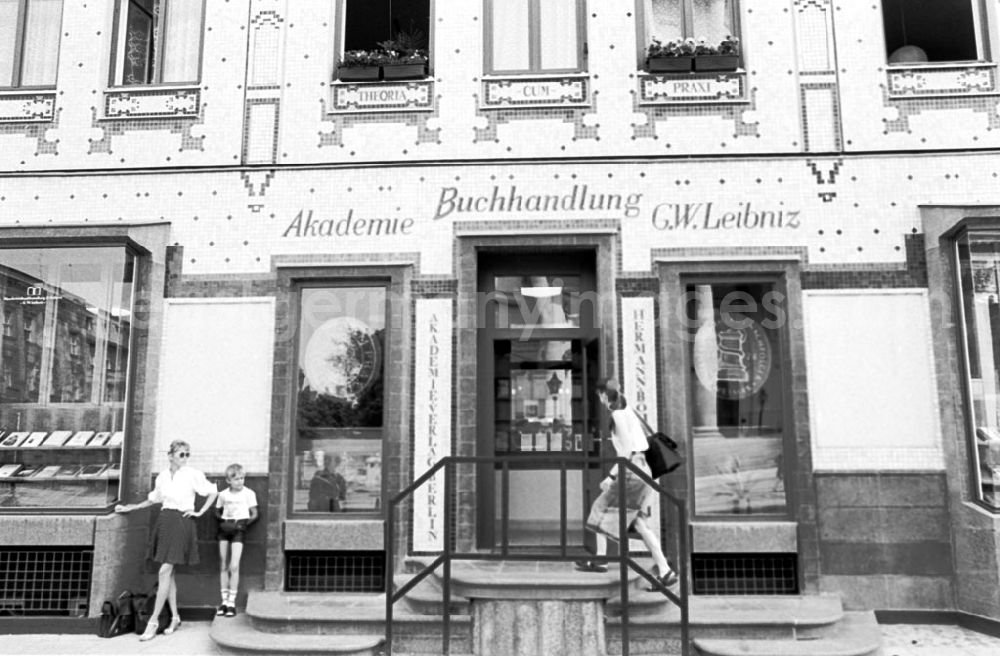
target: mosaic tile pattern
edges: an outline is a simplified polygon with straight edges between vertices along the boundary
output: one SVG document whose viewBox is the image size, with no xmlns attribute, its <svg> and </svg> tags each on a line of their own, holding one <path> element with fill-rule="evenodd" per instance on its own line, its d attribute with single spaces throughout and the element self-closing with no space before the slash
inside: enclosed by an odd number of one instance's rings
<svg viewBox="0 0 1000 656">
<path fill-rule="evenodd" d="M 179 152 L 187 150 L 205 151 L 205 135 L 195 135 L 193 131 L 195 127 L 204 124 L 204 118 L 188 119 L 134 118 L 107 120 L 99 116 L 96 107 L 92 111 L 92 127 L 100 131 L 101 139 L 90 138 L 87 154 L 91 155 L 101 153 L 114 154 L 113 143 L 116 138 L 128 133 L 154 131 L 166 131 L 173 135 L 180 135 Z"/>
<path fill-rule="evenodd" d="M 62 107 L 56 107 L 51 122 L 44 122 L 0 121 L 0 139 L 11 136 L 18 136 L 35 141 L 35 149 L 31 156 L 36 157 L 43 155 L 58 155 L 59 139 L 49 140 L 50 130 L 56 130 L 59 126 L 62 111 Z M 12 147 L 6 154 L 14 162 L 15 152 Z M 27 160 L 21 160 L 20 165 L 24 166 Z"/>
<path fill-rule="evenodd" d="M 546 106 L 552 107 L 575 106 L 586 106 L 589 102 L 590 79 L 586 76 L 546 77 L 515 76 L 502 78 L 491 77 L 482 81 L 482 109 L 493 109 Z"/>
<path fill-rule="evenodd" d="M 887 82 L 890 98 L 907 98 L 935 96 L 944 96 L 997 95 L 997 71 L 995 65 L 974 65 L 976 66 L 934 67 L 933 69 L 925 67 L 906 68 L 893 66 L 887 70 Z"/>
<path fill-rule="evenodd" d="M 37 93 L 10 95 L 6 94 L 0 96 L 0 124 L 15 122 L 19 123 L 37 121 L 51 121 L 55 118 L 56 95 L 54 91 L 50 93 Z"/>
<path fill-rule="evenodd" d="M 123 118 L 182 117 L 197 117 L 200 113 L 200 89 L 157 90 L 135 89 L 106 91 L 104 95 L 105 101 L 104 118 L 111 119 Z"/>
<path fill-rule="evenodd" d="M 640 94 L 632 90 L 635 113 L 646 115 L 646 123 L 632 123 L 632 139 L 660 139 L 658 124 L 665 123 L 665 135 L 669 135 L 672 129 L 682 130 L 683 119 L 693 117 L 715 117 L 732 124 L 732 139 L 737 140 L 744 137 L 759 137 L 759 122 L 755 120 L 744 121 L 744 117 L 751 112 L 756 112 L 756 88 L 748 90 L 748 103 L 742 104 L 702 104 L 687 106 L 672 105 L 668 106 L 649 106 L 642 103 Z M 671 146 L 668 140 L 667 147 Z"/>
<path fill-rule="evenodd" d="M 746 73 L 732 73 L 710 74 L 699 73 L 679 75 L 638 74 L 639 96 L 641 105 L 662 105 L 684 103 L 716 103 L 745 101 Z"/>
<path fill-rule="evenodd" d="M 354 112 L 376 112 L 414 110 L 433 111 L 435 97 L 433 80 L 421 80 L 417 81 L 356 84 L 335 82 L 331 86 L 331 111 L 339 113 Z"/>
<path fill-rule="evenodd" d="M 591 93 L 590 108 L 579 108 L 538 107 L 494 110 L 495 109 L 480 109 L 476 114 L 486 119 L 486 128 L 475 127 L 474 143 L 491 142 L 500 143 L 499 130 L 500 125 L 512 125 L 519 121 L 557 121 L 573 125 L 572 141 L 587 140 L 600 141 L 599 124 L 590 125 L 590 119 L 597 113 L 599 92 L 595 91 Z M 475 96 L 478 102 L 479 96 Z"/>
</svg>

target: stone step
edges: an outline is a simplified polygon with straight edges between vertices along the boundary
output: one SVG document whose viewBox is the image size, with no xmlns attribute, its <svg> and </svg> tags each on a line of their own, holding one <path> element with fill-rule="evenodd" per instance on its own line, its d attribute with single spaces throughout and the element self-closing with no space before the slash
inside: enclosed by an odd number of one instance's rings
<svg viewBox="0 0 1000 656">
<path fill-rule="evenodd" d="M 385 635 L 385 596 L 380 594 L 285 593 L 279 592 L 257 591 L 249 595 L 245 614 L 252 629 L 260 633 L 271 634 L 294 633 L 312 635 Z M 440 654 L 442 650 L 443 632 L 442 616 L 415 612 L 399 601 L 393 611 L 393 636 L 396 652 L 419 654 Z M 450 638 L 451 650 L 453 654 L 470 653 L 472 636 L 471 620 L 468 614 L 451 615 Z"/>
<path fill-rule="evenodd" d="M 426 577 L 413 588 L 407 592 L 402 601 L 414 612 L 420 614 L 442 616 L 444 611 L 444 599 L 441 579 L 432 574 Z M 451 594 L 450 606 L 452 615 L 469 615 L 469 600 L 457 594 L 452 589 Z M 405 573 L 394 574 L 393 581 L 394 585 L 397 590 L 414 578 L 417 574 Z"/>
<path fill-rule="evenodd" d="M 843 620 L 824 636 L 806 634 L 798 635 L 791 639 L 702 638 L 697 636 L 693 641 L 698 656 L 878 656 L 882 653 L 881 644 L 881 633 L 873 612 L 847 612 Z"/>
<path fill-rule="evenodd" d="M 689 598 L 689 626 L 691 638 L 727 640 L 772 640 L 819 639 L 837 631 L 845 615 L 839 597 L 824 595 L 820 596 L 755 596 L 751 597 L 693 596 Z M 633 612 L 629 616 L 629 632 L 630 654 L 678 654 L 681 640 L 680 609 L 669 601 L 651 602 L 655 610 L 642 609 L 637 613 L 630 597 Z M 620 615 L 606 614 L 608 654 L 621 654 L 621 632 L 620 601 L 608 607 Z M 647 601 L 652 593 L 645 593 L 642 598 Z"/>
<path fill-rule="evenodd" d="M 210 629 L 210 635 L 214 642 L 227 654 L 293 654 L 297 656 L 381 656 L 385 638 L 380 634 L 330 635 L 291 633 L 265 633 L 255 630 L 245 614 L 234 618 L 218 618 L 214 620 Z"/>
</svg>

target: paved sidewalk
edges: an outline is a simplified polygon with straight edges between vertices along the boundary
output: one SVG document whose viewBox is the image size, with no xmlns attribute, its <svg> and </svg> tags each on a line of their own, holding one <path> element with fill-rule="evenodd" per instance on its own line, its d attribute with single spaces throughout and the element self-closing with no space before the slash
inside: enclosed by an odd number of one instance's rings
<svg viewBox="0 0 1000 656">
<path fill-rule="evenodd" d="M 127 635 L 109 639 L 103 639 L 93 635 L 59 634 L 24 635 L 0 635 L 0 654 L 7 656 L 101 656 L 128 655 L 215 656 L 223 653 L 209 637 L 210 622 L 184 622 L 179 630 L 171 636 L 160 635 L 148 642 L 139 642 L 137 635 Z M 1000 656 L 1000 639 L 952 625 L 916 625 L 894 624 L 882 626 L 884 656 Z"/>
</svg>

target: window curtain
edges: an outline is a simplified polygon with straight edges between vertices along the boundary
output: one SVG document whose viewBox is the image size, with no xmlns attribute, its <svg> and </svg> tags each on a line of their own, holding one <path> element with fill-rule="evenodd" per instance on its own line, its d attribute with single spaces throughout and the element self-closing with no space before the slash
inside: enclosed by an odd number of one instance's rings
<svg viewBox="0 0 1000 656">
<path fill-rule="evenodd" d="M 529 0 L 492 0 L 492 68 L 496 71 L 513 71 L 528 70 L 530 66 Z"/>
<path fill-rule="evenodd" d="M 0 0 L 0 87 L 12 86 L 14 82 L 14 68 L 15 50 L 17 40 L 16 35 L 18 12 L 18 0 Z"/>
<path fill-rule="evenodd" d="M 198 80 L 201 44 L 203 0 L 169 0 L 161 2 L 159 36 L 164 47 L 159 49 L 163 56 L 161 81 L 165 83 L 182 82 L 193 82 Z"/>
<path fill-rule="evenodd" d="M 682 38 L 684 33 L 682 0 L 644 0 L 644 11 L 646 30 L 647 46 L 651 44 L 653 37 L 664 43 Z"/>
<path fill-rule="evenodd" d="M 715 45 L 728 35 L 734 35 L 733 14 L 733 0 L 690 0 L 691 20 L 693 28 L 691 33 L 686 33 L 684 17 L 684 0 L 644 0 L 647 46 L 654 37 L 662 42 L 684 38 L 705 39 L 708 44 Z"/>
<path fill-rule="evenodd" d="M 697 39 L 705 38 L 709 45 L 716 45 L 728 35 L 733 35 L 732 12 L 731 0 L 693 0 L 693 18 L 694 32 L 691 36 Z"/>
<path fill-rule="evenodd" d="M 578 69 L 578 49 L 577 0 L 544 0 L 539 3 L 540 11 L 541 70 L 551 70 Z"/>
<path fill-rule="evenodd" d="M 62 0 L 29 0 L 27 8 L 21 68 L 21 86 L 55 86 L 56 80 L 62 13 Z"/>
</svg>

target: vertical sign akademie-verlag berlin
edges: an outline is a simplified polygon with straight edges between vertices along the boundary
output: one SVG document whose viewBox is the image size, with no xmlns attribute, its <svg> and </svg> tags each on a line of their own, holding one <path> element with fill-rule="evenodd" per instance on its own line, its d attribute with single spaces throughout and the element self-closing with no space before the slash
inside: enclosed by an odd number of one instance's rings
<svg viewBox="0 0 1000 656">
<path fill-rule="evenodd" d="M 414 480 L 427 471 L 442 458 L 451 454 L 452 339 L 453 327 L 451 299 L 417 299 L 415 315 L 416 333 L 414 391 Z M 414 492 L 413 507 L 413 551 L 442 551 L 444 543 L 444 474 L 443 470 Z"/>
</svg>

